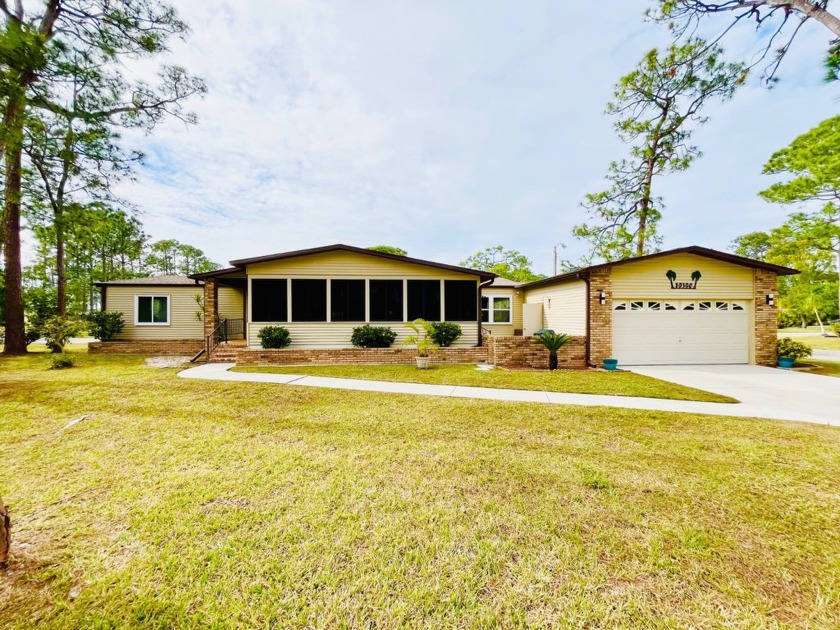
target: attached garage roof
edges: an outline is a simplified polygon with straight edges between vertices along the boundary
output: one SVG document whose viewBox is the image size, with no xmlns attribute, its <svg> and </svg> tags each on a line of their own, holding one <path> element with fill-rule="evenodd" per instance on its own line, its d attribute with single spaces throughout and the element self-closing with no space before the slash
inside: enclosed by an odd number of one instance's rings
<svg viewBox="0 0 840 630">
<path fill-rule="evenodd" d="M 191 278 L 200 279 L 218 276 L 241 271 L 250 264 L 280 260 L 304 256 L 341 251 L 354 253 L 406 263 L 419 265 L 478 276 L 484 280 L 495 278 L 495 274 L 486 271 L 444 264 L 431 261 L 402 256 L 341 244 L 336 244 L 323 247 L 285 252 L 252 258 L 245 258 L 230 261 L 231 268 L 210 272 L 192 275 Z"/>
<path fill-rule="evenodd" d="M 160 276 L 142 277 L 92 283 L 98 286 L 195 286 L 200 283 L 191 277 L 183 275 L 164 275 Z"/>
<path fill-rule="evenodd" d="M 522 287 L 528 289 L 565 281 L 585 278 L 590 272 L 601 269 L 618 266 L 671 255 L 687 253 L 747 267 L 756 268 L 772 271 L 780 275 L 792 275 L 800 273 L 798 270 L 736 255 L 698 246 L 689 246 L 681 248 L 674 249 L 643 256 L 595 265 L 522 285 Z"/>
</svg>

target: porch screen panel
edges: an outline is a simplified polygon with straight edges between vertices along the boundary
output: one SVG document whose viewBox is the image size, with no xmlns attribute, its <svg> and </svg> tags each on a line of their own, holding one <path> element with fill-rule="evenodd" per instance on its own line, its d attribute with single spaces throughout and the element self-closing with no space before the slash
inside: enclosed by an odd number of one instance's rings
<svg viewBox="0 0 840 630">
<path fill-rule="evenodd" d="M 292 322 L 325 322 L 327 318 L 326 306 L 327 302 L 326 293 L 327 281 L 323 279 L 292 279 Z"/>
<path fill-rule="evenodd" d="M 439 280 L 408 280 L 408 320 L 411 321 L 418 318 L 424 319 L 427 321 L 440 321 L 441 317 L 441 288 Z"/>
<path fill-rule="evenodd" d="M 446 280 L 444 283 L 445 305 L 445 321 L 477 321 L 477 284 L 475 281 L 453 280 Z"/>
<path fill-rule="evenodd" d="M 333 279 L 330 283 L 331 289 L 331 322 L 365 322 L 365 280 L 337 280 Z"/>
<path fill-rule="evenodd" d="M 370 280 L 370 320 L 374 322 L 403 321 L 403 280 Z"/>
<path fill-rule="evenodd" d="M 287 293 L 287 279 L 253 279 L 251 283 L 251 321 L 256 322 L 288 322 Z"/>
</svg>

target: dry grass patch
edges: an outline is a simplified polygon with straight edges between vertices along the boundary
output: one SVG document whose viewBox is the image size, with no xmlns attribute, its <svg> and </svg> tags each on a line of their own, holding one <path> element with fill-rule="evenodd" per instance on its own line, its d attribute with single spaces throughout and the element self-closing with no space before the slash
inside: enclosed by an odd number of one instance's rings
<svg viewBox="0 0 840 630">
<path fill-rule="evenodd" d="M 432 364 L 428 369 L 421 370 L 411 365 L 360 365 L 269 367 L 238 367 L 231 370 L 238 372 L 293 374 L 371 380 L 526 390 L 626 396 L 727 403 L 738 402 L 733 398 L 625 371 L 611 372 L 588 370 L 478 370 L 475 365 Z"/>
<path fill-rule="evenodd" d="M 0 359 L 0 456 L 5 466 L 1 495 L 11 504 L 15 527 L 12 566 L 0 582 L 0 625 L 5 628 L 336 627 L 522 627 L 526 626 L 657 627 L 836 627 L 840 621 L 840 430 L 814 425 L 599 408 L 563 407 L 293 388 L 265 384 L 200 382 L 177 379 L 174 371 L 142 367 L 142 358 L 81 356 L 75 368 L 50 372 L 47 357 Z M 92 417 L 62 432 L 67 421 L 84 414 Z"/>
</svg>

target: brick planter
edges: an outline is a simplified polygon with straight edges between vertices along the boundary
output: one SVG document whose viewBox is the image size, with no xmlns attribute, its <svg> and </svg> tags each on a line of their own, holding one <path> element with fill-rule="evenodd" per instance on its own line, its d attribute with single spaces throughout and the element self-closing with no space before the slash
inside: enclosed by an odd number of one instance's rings
<svg viewBox="0 0 840 630">
<path fill-rule="evenodd" d="M 417 354 L 416 348 L 384 348 L 380 349 L 368 348 L 306 349 L 289 348 L 272 350 L 255 348 L 243 348 L 236 353 L 236 364 L 242 366 L 303 365 L 339 365 L 372 364 L 414 365 Z M 445 363 L 450 364 L 487 362 L 487 347 L 457 347 L 455 348 L 440 348 L 432 354 L 431 363 Z"/>
<path fill-rule="evenodd" d="M 493 336 L 484 338 L 494 365 L 501 368 L 517 368 L 548 369 L 549 357 L 549 352 L 535 337 L 511 336 Z M 585 369 L 586 337 L 574 337 L 558 351 L 558 369 Z"/>
</svg>

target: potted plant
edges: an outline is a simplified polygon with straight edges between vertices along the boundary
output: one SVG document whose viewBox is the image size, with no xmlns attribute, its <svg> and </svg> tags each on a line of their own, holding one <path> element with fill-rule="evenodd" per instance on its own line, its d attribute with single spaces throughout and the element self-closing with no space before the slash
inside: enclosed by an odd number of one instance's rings
<svg viewBox="0 0 840 630">
<path fill-rule="evenodd" d="M 539 331 L 536 337 L 549 351 L 549 370 L 556 370 L 558 366 L 558 359 L 557 354 L 558 350 L 568 343 L 572 338 L 568 335 L 555 332 L 551 330 Z"/>
<path fill-rule="evenodd" d="M 418 354 L 416 358 L 417 367 L 420 369 L 427 369 L 429 365 L 431 351 L 439 346 L 432 339 L 434 331 L 432 324 L 421 318 L 405 324 L 415 333 L 408 336 L 402 343 L 402 345 L 413 345 L 417 348 Z"/>
<path fill-rule="evenodd" d="M 793 367 L 796 360 L 812 355 L 812 349 L 805 344 L 794 340 L 788 337 L 785 337 L 777 340 L 777 356 L 778 366 L 782 368 L 789 369 Z"/>
</svg>

